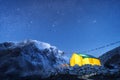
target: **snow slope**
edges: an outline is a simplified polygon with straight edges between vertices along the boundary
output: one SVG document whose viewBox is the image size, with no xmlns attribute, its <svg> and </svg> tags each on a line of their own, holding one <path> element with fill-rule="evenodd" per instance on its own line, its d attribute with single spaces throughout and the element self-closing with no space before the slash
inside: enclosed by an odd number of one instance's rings
<svg viewBox="0 0 120 80">
<path fill-rule="evenodd" d="M 30 76 L 39 76 L 41 78 L 45 78 L 50 76 L 53 75 L 57 74 L 58 71 L 62 71 L 62 64 L 66 64 L 66 62 L 64 58 L 63 52 L 59 50 L 54 46 L 51 46 L 51 45 L 47 43 L 41 42 L 34 40 L 25 40 L 27 41 L 19 42 L 9 42 L 1 43 L 0 46 L 0 77 L 4 78 L 8 78 L 15 77 L 13 78 L 17 77 L 15 78 Z"/>
</svg>

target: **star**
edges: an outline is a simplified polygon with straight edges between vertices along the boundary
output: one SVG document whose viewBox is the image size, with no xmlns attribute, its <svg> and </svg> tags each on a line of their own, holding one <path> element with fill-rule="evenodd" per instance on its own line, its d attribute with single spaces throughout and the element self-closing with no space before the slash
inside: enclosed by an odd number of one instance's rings
<svg viewBox="0 0 120 80">
<path fill-rule="evenodd" d="M 93 24 L 97 23 L 97 20 L 93 20 L 92 23 L 95 23 Z"/>
</svg>

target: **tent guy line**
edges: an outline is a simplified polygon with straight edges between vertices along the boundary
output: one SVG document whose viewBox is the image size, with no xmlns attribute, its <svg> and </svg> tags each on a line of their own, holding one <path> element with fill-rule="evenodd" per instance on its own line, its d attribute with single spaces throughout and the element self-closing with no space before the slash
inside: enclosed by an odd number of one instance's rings
<svg viewBox="0 0 120 80">
<path fill-rule="evenodd" d="M 112 43 L 99 47 L 89 50 L 87 50 L 79 53 L 86 53 L 94 51 L 108 47 L 116 44 L 120 43 L 120 41 L 117 41 Z"/>
</svg>

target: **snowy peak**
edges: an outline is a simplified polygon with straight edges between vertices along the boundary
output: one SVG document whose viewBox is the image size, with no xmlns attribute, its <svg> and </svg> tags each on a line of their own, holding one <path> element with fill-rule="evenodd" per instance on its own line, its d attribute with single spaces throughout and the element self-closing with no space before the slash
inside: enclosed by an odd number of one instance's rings
<svg viewBox="0 0 120 80">
<path fill-rule="evenodd" d="M 19 46 L 18 47 L 22 46 L 20 47 L 27 45 L 33 45 L 39 48 L 40 49 L 52 48 L 56 49 L 56 47 L 55 46 L 51 46 L 50 44 L 43 42 L 42 42 L 35 40 L 24 40 L 26 41 L 18 42 L 5 42 L 0 44 L 0 47 L 3 47 L 1 48 L 5 47 L 6 48 L 15 47 Z"/>
<path fill-rule="evenodd" d="M 48 77 L 52 75 L 57 73 L 56 69 L 57 70 L 61 71 L 62 69 L 62 65 L 67 63 L 66 62 L 66 61 L 62 51 L 58 50 L 55 46 L 51 46 L 50 44 L 34 40 L 25 40 L 27 41 L 19 42 L 9 42 L 1 43 L 0 46 L 0 77 L 4 77 L 2 78 L 13 76 L 20 77 L 24 77 L 32 75 L 33 77 L 33 75 L 37 76 L 37 75 L 42 78 Z M 11 76 L 8 76 L 9 75 Z"/>
<path fill-rule="evenodd" d="M 26 41 L 18 42 L 8 42 L 0 43 L 0 50 L 8 49 L 19 48 L 26 47 L 30 48 L 30 47 L 39 49 L 40 50 L 48 49 L 51 50 L 58 50 L 59 53 L 63 53 L 63 51 L 59 50 L 54 46 L 51 46 L 50 44 L 43 42 L 42 42 L 35 40 L 24 40 Z"/>
<path fill-rule="evenodd" d="M 28 44 L 26 45 L 32 44 L 33 46 L 33 44 L 40 49 L 44 49 L 48 48 L 46 49 L 52 48 L 56 49 L 56 47 L 55 46 L 51 46 L 50 44 L 43 42 L 42 42 L 35 40 L 28 40 L 24 41 L 18 44 L 20 45 L 21 44 L 25 45 Z"/>
</svg>

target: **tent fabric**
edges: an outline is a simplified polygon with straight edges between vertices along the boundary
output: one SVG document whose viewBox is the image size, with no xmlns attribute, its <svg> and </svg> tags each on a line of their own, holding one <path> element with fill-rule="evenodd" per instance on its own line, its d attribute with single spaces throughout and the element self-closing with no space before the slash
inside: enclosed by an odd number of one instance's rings
<svg viewBox="0 0 120 80">
<path fill-rule="evenodd" d="M 96 65 L 100 66 L 101 64 L 99 59 L 93 56 L 85 54 L 81 54 L 73 53 L 73 54 L 70 60 L 70 66 L 72 66 L 76 65 L 76 64 L 80 66 L 88 64 L 92 65 Z"/>
<path fill-rule="evenodd" d="M 83 54 L 77 54 L 83 57 L 84 58 L 97 58 L 93 56 L 92 55 L 84 54 Z"/>
</svg>

